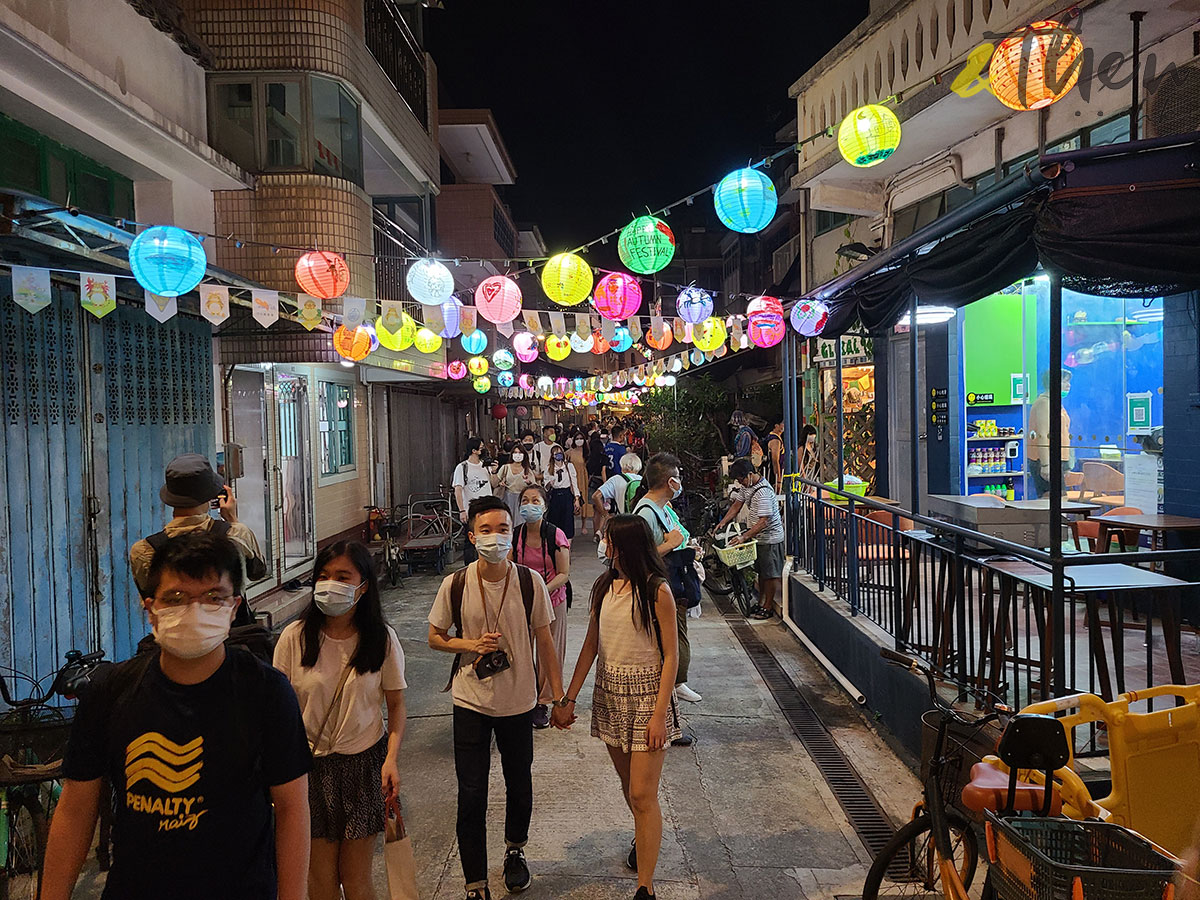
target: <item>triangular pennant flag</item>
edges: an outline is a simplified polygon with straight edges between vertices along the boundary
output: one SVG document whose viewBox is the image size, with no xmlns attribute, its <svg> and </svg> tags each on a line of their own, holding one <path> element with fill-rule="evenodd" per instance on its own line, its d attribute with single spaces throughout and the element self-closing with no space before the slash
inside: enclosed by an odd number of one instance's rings
<svg viewBox="0 0 1200 900">
<path fill-rule="evenodd" d="M 566 333 L 565 315 L 561 312 L 557 311 L 553 311 L 548 313 L 552 332 L 556 337 L 561 338 L 565 337 Z"/>
<path fill-rule="evenodd" d="M 641 323 L 641 317 L 636 316 L 631 318 L 627 321 L 627 325 L 632 339 L 635 343 L 642 338 L 643 334 Z"/>
<path fill-rule="evenodd" d="M 477 328 L 477 310 L 475 306 L 464 306 L 459 308 L 459 326 L 460 330 L 463 335 L 468 335 L 474 332 Z"/>
<path fill-rule="evenodd" d="M 97 318 L 102 318 L 116 308 L 116 281 L 114 276 L 105 274 L 89 273 L 80 273 L 81 306 Z"/>
<path fill-rule="evenodd" d="M 263 329 L 271 327 L 279 318 L 279 293 L 275 291 L 263 290 L 253 290 L 251 293 L 253 316 Z"/>
<path fill-rule="evenodd" d="M 601 320 L 601 334 L 604 340 L 609 343 L 613 342 L 615 338 L 616 322 L 606 317 Z"/>
<path fill-rule="evenodd" d="M 322 311 L 320 299 L 304 293 L 296 295 L 296 314 L 297 320 L 306 330 L 311 331 L 322 323 Z"/>
<path fill-rule="evenodd" d="M 684 322 L 680 317 L 675 317 L 672 324 L 675 340 L 683 342 L 685 338 Z"/>
<path fill-rule="evenodd" d="M 48 305 L 52 300 L 49 269 L 18 266 L 12 266 L 12 293 L 13 301 L 30 313 L 35 314 Z"/>
<path fill-rule="evenodd" d="M 657 314 L 650 317 L 650 335 L 654 338 L 655 342 L 661 342 L 664 331 L 664 321 L 662 316 Z"/>
<path fill-rule="evenodd" d="M 691 362 L 689 354 L 685 353 L 680 355 L 682 361 L 683 369 L 687 370 L 691 368 Z"/>
<path fill-rule="evenodd" d="M 581 340 L 586 340 L 592 333 L 590 319 L 589 315 L 577 313 L 575 316 L 575 331 Z"/>
<path fill-rule="evenodd" d="M 525 310 L 523 313 L 523 321 L 528 332 L 535 335 L 539 335 L 543 331 L 539 314 L 536 310 Z"/>
<path fill-rule="evenodd" d="M 380 300 L 381 312 L 379 322 L 389 332 L 394 333 L 399 331 L 403 324 L 403 307 L 401 301 L 393 300 Z"/>
<path fill-rule="evenodd" d="M 171 319 L 177 312 L 177 297 L 165 297 L 155 294 L 148 290 L 144 290 L 144 300 L 146 312 L 157 321 L 161 323 Z"/>
<path fill-rule="evenodd" d="M 497 326 L 497 331 L 502 335 L 506 337 L 511 337 L 514 333 L 514 328 L 511 321 L 510 322 L 498 323 Z"/>
<path fill-rule="evenodd" d="M 731 333 L 739 344 L 743 334 L 743 325 L 740 317 L 735 317 L 732 324 Z"/>
<path fill-rule="evenodd" d="M 219 326 L 229 318 L 229 294 L 226 286 L 209 283 L 201 283 L 198 288 L 200 299 L 200 310 L 203 317 L 215 326 Z"/>
<path fill-rule="evenodd" d="M 424 314 L 424 326 L 435 334 L 439 334 L 447 327 L 443 315 L 441 306 L 437 305 L 424 305 L 422 311 Z"/>
<path fill-rule="evenodd" d="M 694 340 L 694 325 L 691 323 L 685 323 L 684 334 L 684 343 L 692 343 Z"/>
<path fill-rule="evenodd" d="M 363 324 L 366 311 L 366 298 L 348 297 L 342 297 L 342 324 L 348 331 L 352 331 Z"/>
</svg>

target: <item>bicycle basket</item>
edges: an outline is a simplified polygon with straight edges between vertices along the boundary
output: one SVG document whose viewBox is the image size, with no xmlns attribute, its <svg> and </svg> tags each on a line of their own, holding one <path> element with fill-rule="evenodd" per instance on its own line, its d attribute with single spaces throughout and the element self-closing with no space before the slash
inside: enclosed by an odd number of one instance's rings
<svg viewBox="0 0 1200 900">
<path fill-rule="evenodd" d="M 1087 900 L 1162 900 L 1176 873 L 1176 861 L 1162 854 L 1138 834 L 1115 824 L 1054 818 L 1001 818 L 988 812 L 986 828 L 991 878 L 999 900 L 1058 900 L 1083 897 Z"/>
<path fill-rule="evenodd" d="M 1000 731 L 993 723 L 982 727 L 949 722 L 943 753 L 945 760 L 940 776 L 939 785 L 944 802 L 966 819 L 979 820 L 979 815 L 963 806 L 961 796 L 963 789 L 970 780 L 972 767 L 986 755 L 994 754 Z M 925 784 L 929 775 L 930 765 L 936 745 L 940 716 L 936 710 L 930 710 L 922 714 L 921 782 Z"/>
<path fill-rule="evenodd" d="M 729 568 L 746 568 L 753 564 L 757 557 L 757 541 L 751 541 L 730 547 L 714 546 L 715 551 L 722 562 Z"/>
<path fill-rule="evenodd" d="M 56 762 L 63 758 L 70 732 L 74 708 L 35 707 L 28 710 L 13 710 L 0 717 L 0 758 L 7 756 L 20 765 L 32 765 Z"/>
</svg>

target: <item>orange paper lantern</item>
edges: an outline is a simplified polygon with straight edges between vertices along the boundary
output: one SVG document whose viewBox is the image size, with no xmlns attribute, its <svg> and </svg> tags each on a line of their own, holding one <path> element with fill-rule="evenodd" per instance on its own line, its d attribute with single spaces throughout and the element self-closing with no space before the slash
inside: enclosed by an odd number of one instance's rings
<svg viewBox="0 0 1200 900">
<path fill-rule="evenodd" d="M 349 332 L 343 325 L 336 329 L 332 337 L 333 346 L 337 353 L 344 358 L 355 362 L 363 360 L 370 352 L 372 342 L 370 332 L 364 327 L 360 326 Z"/>
<path fill-rule="evenodd" d="M 296 281 L 305 293 L 325 299 L 335 298 L 343 294 L 349 285 L 350 273 L 345 260 L 338 254 L 325 251 L 310 251 L 301 256 L 297 261 L 295 267 Z"/>
<path fill-rule="evenodd" d="M 997 46 L 989 66 L 989 84 L 996 97 L 1006 106 L 1015 110 L 1034 110 L 1049 106 L 1067 94 L 1078 81 L 1081 67 L 1079 58 L 1083 51 L 1083 44 L 1077 35 L 1057 21 L 1039 21 L 1031 24 L 1024 30 L 1005 39 Z"/>
<path fill-rule="evenodd" d="M 674 338 L 672 328 L 668 323 L 664 322 L 662 326 L 662 331 L 660 335 L 655 335 L 652 328 L 645 333 L 645 341 L 647 345 L 654 349 L 662 351 L 667 349 L 672 343 Z"/>
</svg>

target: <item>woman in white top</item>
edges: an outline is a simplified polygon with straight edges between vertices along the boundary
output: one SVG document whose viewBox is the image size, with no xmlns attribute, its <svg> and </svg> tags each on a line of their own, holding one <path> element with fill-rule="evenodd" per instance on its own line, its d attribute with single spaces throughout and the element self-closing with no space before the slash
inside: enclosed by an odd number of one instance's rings
<svg viewBox="0 0 1200 900">
<path fill-rule="evenodd" d="M 605 742 L 635 821 L 635 841 L 627 862 L 638 872 L 638 890 L 633 900 L 654 900 L 653 878 L 662 841 L 662 820 L 658 797 L 665 747 L 681 735 L 673 694 L 679 654 L 676 609 L 664 566 L 646 522 L 641 516 L 617 515 L 608 522 L 606 554 L 612 565 L 593 586 L 589 627 L 563 706 L 554 708 L 553 723 L 566 728 L 575 720 L 573 705 L 593 665 L 598 660 L 592 704 L 591 734 Z"/>
<path fill-rule="evenodd" d="M 520 444 L 512 450 L 511 462 L 502 467 L 499 473 L 500 482 L 504 489 L 504 498 L 509 508 L 513 522 L 519 521 L 520 497 L 525 488 L 539 481 L 538 474 L 528 454 Z"/>
<path fill-rule="evenodd" d="M 285 627 L 274 652 L 274 665 L 288 677 L 297 695 L 315 763 L 308 779 L 311 823 L 311 855 L 308 882 L 310 900 L 335 900 L 344 894 L 346 900 L 374 900 L 371 870 L 377 835 L 384 830 L 385 802 L 393 799 L 399 789 L 398 755 L 405 728 L 404 655 L 396 633 L 384 620 L 374 566 L 368 550 L 360 543 L 343 540 L 320 551 L 313 567 L 314 597 L 299 619 Z"/>
<path fill-rule="evenodd" d="M 580 491 L 575 468 L 567 459 L 563 447 L 555 443 L 551 449 L 549 464 L 543 474 L 543 486 L 549 498 L 549 506 L 546 519 L 563 531 L 567 539 L 573 539 L 575 532 L 575 515 L 579 513 L 581 506 Z"/>
</svg>

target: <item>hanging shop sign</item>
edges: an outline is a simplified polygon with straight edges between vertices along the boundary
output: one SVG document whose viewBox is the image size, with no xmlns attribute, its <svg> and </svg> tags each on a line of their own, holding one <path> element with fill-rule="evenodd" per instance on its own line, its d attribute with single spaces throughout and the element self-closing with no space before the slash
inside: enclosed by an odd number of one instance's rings
<svg viewBox="0 0 1200 900">
<path fill-rule="evenodd" d="M 874 355 L 872 339 L 854 335 L 845 335 L 840 338 L 842 351 L 842 366 L 869 364 L 873 362 Z M 829 339 L 817 339 L 816 363 L 819 368 L 827 368 L 836 366 L 836 341 Z"/>
</svg>

